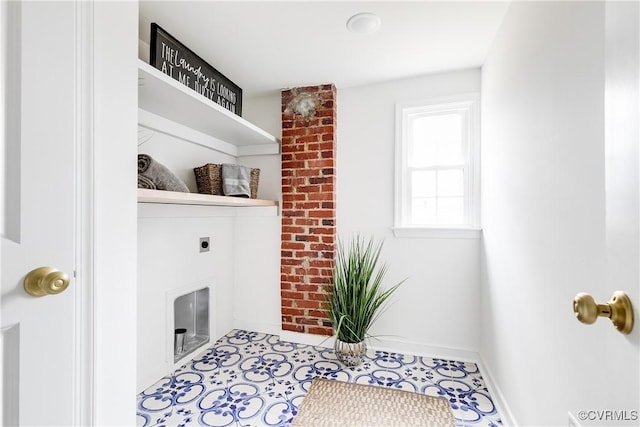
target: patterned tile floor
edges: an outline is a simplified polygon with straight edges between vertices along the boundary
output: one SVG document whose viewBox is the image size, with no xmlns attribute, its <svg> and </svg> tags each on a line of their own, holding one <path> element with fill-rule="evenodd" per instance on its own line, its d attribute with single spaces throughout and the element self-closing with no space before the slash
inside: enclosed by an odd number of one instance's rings
<svg viewBox="0 0 640 427">
<path fill-rule="evenodd" d="M 172 375 L 165 377 L 138 395 L 138 426 L 289 426 L 313 379 L 317 377 L 389 387 L 445 397 L 450 401 L 456 420 L 457 427 L 478 426 L 501 426 L 502 422 L 476 364 L 378 351 L 369 351 L 363 364 L 355 368 L 344 367 L 336 358 L 333 350 L 329 349 L 280 341 L 277 336 L 239 330 L 234 330 L 219 340 L 215 344 L 175 371 Z"/>
</svg>

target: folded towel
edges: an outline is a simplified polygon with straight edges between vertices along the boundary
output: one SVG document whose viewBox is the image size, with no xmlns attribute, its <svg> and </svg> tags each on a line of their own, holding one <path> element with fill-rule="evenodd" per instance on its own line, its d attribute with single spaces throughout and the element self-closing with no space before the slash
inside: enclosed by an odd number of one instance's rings
<svg viewBox="0 0 640 427">
<path fill-rule="evenodd" d="M 162 190 L 182 192 L 189 192 L 188 187 L 166 167 L 149 156 L 145 154 L 138 154 L 138 171 L 139 177 L 138 182 L 140 187 L 140 176 L 145 179 L 144 182 L 147 180 L 152 182 L 158 190 Z"/>
<path fill-rule="evenodd" d="M 153 189 L 153 190 L 157 189 L 156 185 L 149 179 L 142 175 L 138 174 L 138 188 L 149 189 Z"/>
<path fill-rule="evenodd" d="M 250 187 L 250 178 L 251 168 L 245 166 L 234 164 L 222 164 L 222 173 L 223 191 L 224 195 L 229 196 L 244 197 L 248 198 L 251 196 Z"/>
</svg>

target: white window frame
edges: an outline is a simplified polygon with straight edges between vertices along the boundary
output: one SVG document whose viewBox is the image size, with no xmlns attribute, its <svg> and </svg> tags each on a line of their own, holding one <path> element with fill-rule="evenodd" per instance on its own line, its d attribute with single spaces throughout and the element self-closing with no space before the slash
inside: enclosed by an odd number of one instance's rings
<svg viewBox="0 0 640 427">
<path fill-rule="evenodd" d="M 478 93 L 471 93 L 442 98 L 437 98 L 396 103 L 395 181 L 394 235 L 398 237 L 453 238 L 480 238 L 480 208 L 479 204 L 480 194 L 480 114 L 479 107 L 480 101 Z M 464 111 L 467 149 L 465 166 L 461 166 L 465 172 L 465 223 L 460 225 L 410 225 L 407 220 L 411 203 L 410 181 L 409 176 L 411 169 L 408 165 L 409 149 L 408 124 L 410 115 L 435 113 L 448 111 Z"/>
</svg>

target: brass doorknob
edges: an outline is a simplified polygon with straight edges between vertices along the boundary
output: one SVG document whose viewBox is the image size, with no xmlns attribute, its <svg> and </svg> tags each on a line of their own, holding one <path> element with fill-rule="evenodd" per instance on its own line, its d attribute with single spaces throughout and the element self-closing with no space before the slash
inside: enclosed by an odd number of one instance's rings
<svg viewBox="0 0 640 427">
<path fill-rule="evenodd" d="M 628 334 L 632 331 L 634 322 L 633 313 L 633 308 L 630 300 L 624 292 L 616 291 L 608 302 L 603 304 L 598 304 L 590 294 L 584 293 L 580 293 L 575 296 L 573 304 L 574 313 L 579 321 L 586 324 L 591 324 L 595 322 L 598 317 L 606 317 L 610 318 L 617 330 L 624 334 Z"/>
<path fill-rule="evenodd" d="M 63 292 L 69 286 L 69 276 L 65 273 L 51 267 L 41 267 L 33 270 L 27 274 L 24 280 L 24 290 L 30 295 L 38 297 L 48 295 L 53 295 Z"/>
</svg>

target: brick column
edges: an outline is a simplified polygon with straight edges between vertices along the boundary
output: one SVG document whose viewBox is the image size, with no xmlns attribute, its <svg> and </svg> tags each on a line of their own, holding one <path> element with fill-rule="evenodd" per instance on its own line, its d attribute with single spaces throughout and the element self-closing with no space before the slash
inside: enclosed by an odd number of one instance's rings
<svg viewBox="0 0 640 427">
<path fill-rule="evenodd" d="M 333 84 L 282 90 L 282 224 L 281 247 L 281 309 L 283 330 L 323 335 L 332 335 L 332 328 L 328 319 L 325 286 L 331 278 L 336 236 L 335 219 L 335 188 L 336 89 Z M 302 114 L 310 104 L 316 110 L 306 117 Z M 295 109 L 296 101 L 304 100 L 302 107 Z"/>
</svg>

